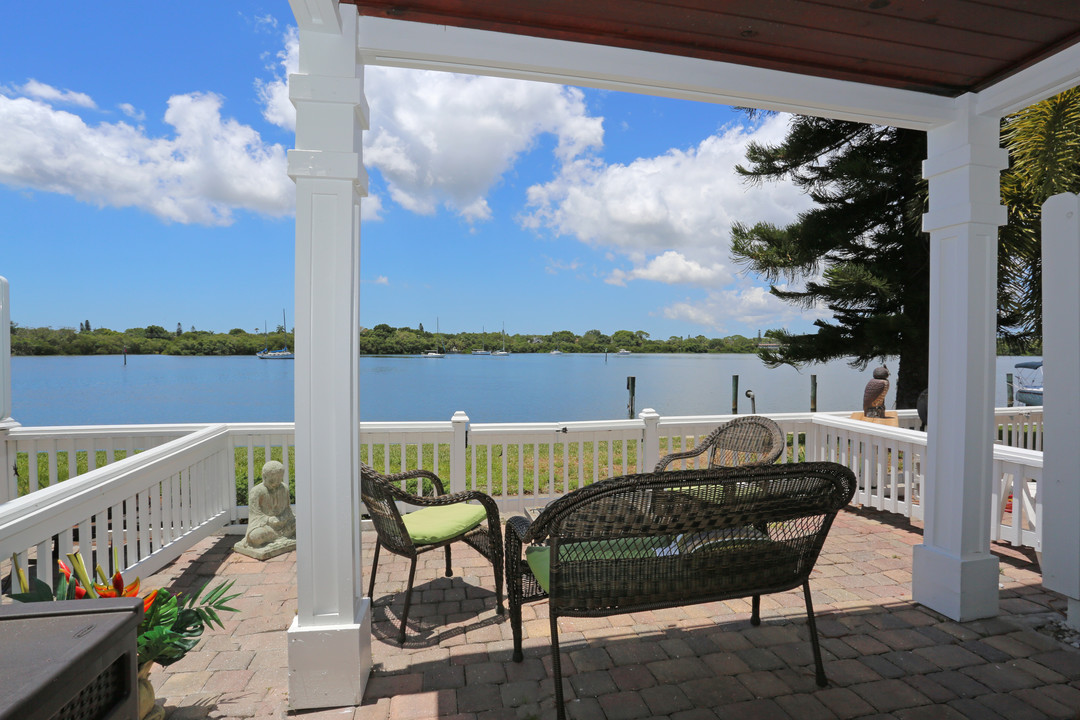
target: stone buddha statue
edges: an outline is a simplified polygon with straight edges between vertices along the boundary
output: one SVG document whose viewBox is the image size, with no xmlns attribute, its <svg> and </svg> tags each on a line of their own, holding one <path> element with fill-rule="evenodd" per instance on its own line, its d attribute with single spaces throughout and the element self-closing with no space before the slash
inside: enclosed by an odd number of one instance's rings
<svg viewBox="0 0 1080 720">
<path fill-rule="evenodd" d="M 248 528 L 244 539 L 234 545 L 234 551 L 262 560 L 296 549 L 296 523 L 290 504 L 288 487 L 284 483 L 284 466 L 280 462 L 271 460 L 262 466 L 262 482 L 254 487 L 249 497 L 249 507 Z"/>
</svg>

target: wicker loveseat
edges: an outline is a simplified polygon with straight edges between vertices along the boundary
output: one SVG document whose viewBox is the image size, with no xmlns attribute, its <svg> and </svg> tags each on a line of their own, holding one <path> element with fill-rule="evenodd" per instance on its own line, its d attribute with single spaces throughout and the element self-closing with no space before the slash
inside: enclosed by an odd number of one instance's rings
<svg viewBox="0 0 1080 720">
<path fill-rule="evenodd" d="M 610 479 L 576 490 L 550 504 L 533 522 L 518 515 L 507 520 L 505 536 L 508 594 L 516 662 L 522 659 L 522 603 L 547 597 L 550 608 L 551 641 L 558 716 L 564 718 L 557 620 L 561 616 L 596 617 L 744 597 L 752 597 L 752 625 L 760 623 L 760 595 L 803 587 L 818 685 L 826 684 L 807 581 L 836 513 L 850 501 L 856 487 L 853 472 L 836 463 L 803 463 L 637 474 Z"/>
</svg>

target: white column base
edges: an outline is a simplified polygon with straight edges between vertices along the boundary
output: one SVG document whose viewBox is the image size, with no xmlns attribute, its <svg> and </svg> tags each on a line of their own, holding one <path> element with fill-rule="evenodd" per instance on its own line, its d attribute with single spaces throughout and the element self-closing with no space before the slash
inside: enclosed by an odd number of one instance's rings
<svg viewBox="0 0 1080 720">
<path fill-rule="evenodd" d="M 1067 598 L 1068 604 L 1067 603 L 1066 625 L 1072 629 L 1080 631 L 1080 600 L 1072 598 Z"/>
<path fill-rule="evenodd" d="M 945 553 L 939 548 L 923 544 L 913 547 L 913 600 L 956 621 L 966 621 L 998 616 L 999 612 L 999 560 L 992 555 L 967 560 Z"/>
<path fill-rule="evenodd" d="M 295 710 L 351 706 L 360 706 L 372 665 L 371 638 L 371 607 L 369 598 L 364 598 L 359 609 L 359 615 L 354 624 L 306 627 L 299 627 L 298 618 L 294 618 L 288 632 L 289 694 L 289 707 Z"/>
</svg>

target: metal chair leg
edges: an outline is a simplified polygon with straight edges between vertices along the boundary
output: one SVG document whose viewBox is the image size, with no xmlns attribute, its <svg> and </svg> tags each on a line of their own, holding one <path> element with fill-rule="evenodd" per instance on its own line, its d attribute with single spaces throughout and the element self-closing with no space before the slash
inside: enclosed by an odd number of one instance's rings
<svg viewBox="0 0 1080 720">
<path fill-rule="evenodd" d="M 411 596 L 413 589 L 413 583 L 415 574 L 417 558 L 415 556 L 411 558 L 410 570 L 400 628 L 398 635 L 398 642 L 403 645 L 405 641 L 407 620 L 411 602 Z"/>
<path fill-rule="evenodd" d="M 812 604 L 810 591 L 809 582 L 805 581 L 803 585 L 805 602 L 808 618 L 808 622 L 809 630 L 816 670 L 816 682 L 818 686 L 823 687 L 827 686 L 827 679 L 824 671 L 816 625 Z"/>
<path fill-rule="evenodd" d="M 369 582 L 368 595 L 369 598 L 373 598 L 373 594 L 377 567 L 381 548 L 381 543 L 378 539 L 376 542 L 374 555 L 370 573 L 371 577 Z"/>
<path fill-rule="evenodd" d="M 760 626 L 760 595 L 752 595 L 752 611 L 751 624 L 754 626 Z"/>
</svg>

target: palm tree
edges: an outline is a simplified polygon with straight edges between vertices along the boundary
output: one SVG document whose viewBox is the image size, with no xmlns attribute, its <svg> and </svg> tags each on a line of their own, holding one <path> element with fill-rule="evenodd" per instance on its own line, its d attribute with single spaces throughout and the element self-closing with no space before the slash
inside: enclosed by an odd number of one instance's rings
<svg viewBox="0 0 1080 720">
<path fill-rule="evenodd" d="M 1003 202 L 1008 208 L 1009 223 L 1000 230 L 998 286 L 999 325 L 1004 336 L 1023 347 L 1041 339 L 1042 302 L 1041 289 L 1041 207 L 1047 198 L 1063 192 L 1080 192 L 1080 88 L 1072 88 L 1003 119 L 1002 144 L 1010 152 L 1010 168 L 1002 174 L 1001 190 Z"/>
</svg>

